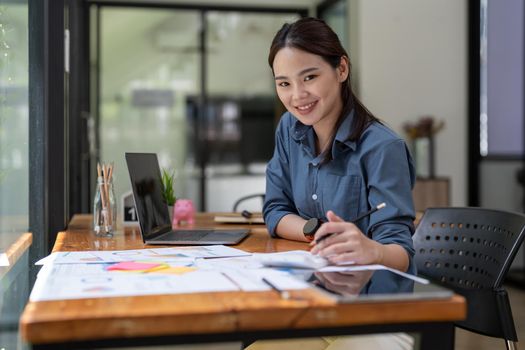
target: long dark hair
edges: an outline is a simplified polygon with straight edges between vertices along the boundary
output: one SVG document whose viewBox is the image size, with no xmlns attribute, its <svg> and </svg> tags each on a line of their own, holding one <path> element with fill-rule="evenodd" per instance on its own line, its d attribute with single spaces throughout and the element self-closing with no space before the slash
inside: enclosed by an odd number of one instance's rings
<svg viewBox="0 0 525 350">
<path fill-rule="evenodd" d="M 286 47 L 295 48 L 322 57 L 329 65 L 335 69 L 340 65 L 341 58 L 345 56 L 348 60 L 349 70 L 348 79 L 342 83 L 341 94 L 343 105 L 342 111 L 336 124 L 336 129 L 333 131 L 332 140 L 335 136 L 335 132 L 340 125 L 343 119 L 353 108 L 354 110 L 354 117 L 351 134 L 348 139 L 352 141 L 357 141 L 370 123 L 379 121 L 360 101 L 355 95 L 351 86 L 351 65 L 346 51 L 343 47 L 336 33 L 322 20 L 314 18 L 302 18 L 291 24 L 285 23 L 277 33 L 272 42 L 269 53 L 268 62 L 273 72 L 273 64 L 276 54 L 282 49 Z M 327 152 L 327 156 L 331 158 L 331 152 Z M 327 151 L 331 151 L 331 147 Z"/>
</svg>

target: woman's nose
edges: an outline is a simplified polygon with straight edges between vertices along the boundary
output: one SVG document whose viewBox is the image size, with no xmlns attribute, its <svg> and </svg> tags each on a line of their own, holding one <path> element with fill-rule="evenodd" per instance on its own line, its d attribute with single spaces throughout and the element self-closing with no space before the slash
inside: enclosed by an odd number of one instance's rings
<svg viewBox="0 0 525 350">
<path fill-rule="evenodd" d="M 300 99 L 305 98 L 308 94 L 308 92 L 303 84 L 297 84 L 294 89 L 293 94 L 294 99 Z"/>
</svg>

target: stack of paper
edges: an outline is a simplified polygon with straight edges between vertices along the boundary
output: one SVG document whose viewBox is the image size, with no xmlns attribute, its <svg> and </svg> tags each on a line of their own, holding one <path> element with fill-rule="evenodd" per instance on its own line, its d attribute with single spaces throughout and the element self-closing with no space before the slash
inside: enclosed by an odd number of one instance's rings
<svg viewBox="0 0 525 350">
<path fill-rule="evenodd" d="M 309 287 L 306 283 L 296 278 L 288 272 L 265 268 L 262 264 L 249 253 L 234 248 L 223 246 L 183 247 L 114 251 L 56 252 L 37 263 L 43 265 L 30 297 L 31 301 L 144 295 L 236 291 L 260 291 L 269 289 L 268 284 L 263 282 L 263 278 L 283 289 L 300 289 Z"/>
</svg>

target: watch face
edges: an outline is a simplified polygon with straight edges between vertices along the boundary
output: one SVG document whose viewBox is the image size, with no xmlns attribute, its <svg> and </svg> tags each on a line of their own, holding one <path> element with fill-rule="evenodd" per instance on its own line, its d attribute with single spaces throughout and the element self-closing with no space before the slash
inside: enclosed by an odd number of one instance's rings
<svg viewBox="0 0 525 350">
<path fill-rule="evenodd" d="M 309 236 L 313 236 L 319 227 L 321 223 L 321 222 L 319 219 L 315 218 L 310 218 L 306 223 L 303 228 L 303 231 L 304 235 Z"/>
</svg>

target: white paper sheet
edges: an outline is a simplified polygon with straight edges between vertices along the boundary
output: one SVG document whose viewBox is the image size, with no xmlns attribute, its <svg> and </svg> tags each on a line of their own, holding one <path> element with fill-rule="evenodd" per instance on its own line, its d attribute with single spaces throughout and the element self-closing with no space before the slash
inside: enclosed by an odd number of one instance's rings
<svg viewBox="0 0 525 350">
<path fill-rule="evenodd" d="M 263 277 L 275 282 L 278 287 L 282 289 L 301 289 L 308 288 L 308 284 L 303 281 L 296 278 L 291 274 L 286 271 L 272 269 L 264 267 L 257 258 L 252 256 L 246 257 L 206 260 L 208 259 L 196 259 L 195 264 L 198 268 L 208 270 L 219 270 L 229 277 L 238 287 L 244 291 L 261 291 L 270 289 L 269 286 L 262 281 Z"/>
<path fill-rule="evenodd" d="M 113 271 L 106 271 L 107 264 L 48 264 L 43 267 L 36 281 L 30 297 L 31 301 L 74 299 L 108 297 L 165 294 L 234 291 L 239 289 L 232 281 L 219 271 L 203 270 L 197 270 L 180 274 L 140 273 Z"/>
<path fill-rule="evenodd" d="M 56 252 L 38 261 L 35 265 L 42 265 L 50 263 L 58 264 L 99 263 L 104 263 L 128 261 L 152 261 L 159 262 L 178 261 L 187 259 L 228 257 L 249 256 L 251 254 L 241 250 L 221 245 L 215 245 L 213 246 L 200 246 L 182 247 L 158 248 L 112 251 L 85 251 L 63 252 Z"/>
<path fill-rule="evenodd" d="M 32 301 L 126 296 L 141 295 L 191 293 L 229 291 L 241 290 L 246 291 L 259 291 L 270 290 L 269 286 L 262 281 L 263 277 L 271 281 L 282 290 L 300 289 L 309 288 L 307 283 L 297 279 L 283 271 L 268 269 L 240 269 L 223 267 L 217 268 L 212 267 L 213 263 L 206 267 L 200 268 L 196 267 L 194 271 L 175 275 L 171 274 L 163 274 L 161 270 L 151 273 L 143 273 L 111 271 L 105 269 L 112 264 L 48 264 L 43 267 L 39 274 L 30 297 Z"/>
<path fill-rule="evenodd" d="M 373 265 L 332 265 L 321 268 L 316 271 L 323 272 L 348 272 L 356 271 L 379 270 L 383 270 L 387 269 L 386 267 L 382 265 L 375 264 Z"/>
<path fill-rule="evenodd" d="M 223 273 L 229 277 L 242 291 L 263 291 L 272 289 L 261 279 L 265 278 L 269 280 L 281 290 L 293 290 L 304 289 L 310 287 L 306 282 L 300 280 L 285 272 L 271 269 L 258 269 L 254 270 L 223 270 Z"/>
<path fill-rule="evenodd" d="M 296 250 L 290 251 L 274 253 L 262 253 L 254 254 L 254 257 L 266 266 L 300 268 L 311 269 L 318 269 L 328 265 L 329 263 L 326 259 L 316 255 L 314 255 L 307 251 Z"/>
<path fill-rule="evenodd" d="M 0 265 L 1 267 L 5 267 L 10 265 L 7 255 L 5 253 L 1 253 L 0 256 Z"/>
</svg>

